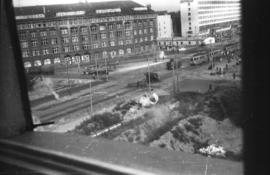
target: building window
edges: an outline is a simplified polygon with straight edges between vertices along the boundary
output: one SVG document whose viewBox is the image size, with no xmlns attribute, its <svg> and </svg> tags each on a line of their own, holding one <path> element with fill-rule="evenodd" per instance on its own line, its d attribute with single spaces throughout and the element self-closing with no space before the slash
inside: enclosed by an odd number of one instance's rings
<svg viewBox="0 0 270 175">
<path fill-rule="evenodd" d="M 142 22 L 138 22 L 138 26 L 141 27 L 142 27 Z"/>
<path fill-rule="evenodd" d="M 61 28 L 60 30 L 62 35 L 64 35 L 68 34 L 68 29 L 66 28 Z"/>
<path fill-rule="evenodd" d="M 124 50 L 122 49 L 119 50 L 119 55 L 124 55 Z"/>
<path fill-rule="evenodd" d="M 36 32 L 31 32 L 31 37 L 34 38 L 36 37 Z"/>
<path fill-rule="evenodd" d="M 22 43 L 21 41 L 21 47 L 24 48 L 28 48 L 28 42 L 27 41 L 23 41 Z"/>
<path fill-rule="evenodd" d="M 72 43 L 78 43 L 79 42 L 79 38 L 77 36 L 73 36 L 72 39 Z"/>
<path fill-rule="evenodd" d="M 103 58 L 107 57 L 107 51 L 103 51 L 102 54 Z"/>
<path fill-rule="evenodd" d="M 191 16 L 191 13 L 189 11 L 188 16 Z"/>
<path fill-rule="evenodd" d="M 191 17 L 189 17 L 188 20 L 191 21 Z"/>
<path fill-rule="evenodd" d="M 40 60 L 36 60 L 35 59 L 34 64 L 35 67 L 40 66 L 42 65 Z"/>
<path fill-rule="evenodd" d="M 131 23 L 129 22 L 125 22 L 125 29 L 130 29 L 131 27 Z"/>
<path fill-rule="evenodd" d="M 117 29 L 123 28 L 122 27 L 122 23 L 117 23 Z"/>
<path fill-rule="evenodd" d="M 56 47 L 54 48 L 53 49 L 53 54 L 55 54 L 59 53 L 59 49 L 60 48 Z"/>
<path fill-rule="evenodd" d="M 88 44 L 86 45 L 82 45 L 82 49 L 85 50 L 89 50 L 90 49 L 90 45 Z"/>
<path fill-rule="evenodd" d="M 45 31 L 41 31 L 40 34 L 41 37 L 43 37 L 47 36 L 47 32 Z"/>
<path fill-rule="evenodd" d="M 126 44 L 132 44 L 132 40 L 126 40 Z"/>
<path fill-rule="evenodd" d="M 99 28 L 100 32 L 101 31 L 107 30 L 106 29 L 105 25 L 100 25 Z"/>
<path fill-rule="evenodd" d="M 126 36 L 131 36 L 131 31 L 127 31 L 125 32 Z"/>
<path fill-rule="evenodd" d="M 122 31 L 117 31 L 117 37 L 120 37 L 118 38 L 122 37 L 123 33 Z"/>
<path fill-rule="evenodd" d="M 152 34 L 150 38 L 151 41 L 154 40 L 154 36 Z"/>
<path fill-rule="evenodd" d="M 78 28 L 76 27 L 72 27 L 71 30 L 71 34 L 74 34 L 72 35 L 77 34 L 78 34 Z"/>
<path fill-rule="evenodd" d="M 134 39 L 134 42 L 137 43 L 139 41 L 136 39 Z"/>
<path fill-rule="evenodd" d="M 54 64 L 60 63 L 60 58 L 55 58 L 54 60 Z"/>
<path fill-rule="evenodd" d="M 148 41 L 148 39 L 149 38 L 145 37 L 145 41 Z"/>
<path fill-rule="evenodd" d="M 48 55 L 49 53 L 49 49 L 43 49 L 42 52 L 43 50 L 43 55 Z"/>
<path fill-rule="evenodd" d="M 113 59 L 117 54 L 116 51 L 111 51 L 110 54 Z"/>
<path fill-rule="evenodd" d="M 189 12 L 191 9 L 192 8 L 188 8 Z"/>
<path fill-rule="evenodd" d="M 134 35 L 137 35 L 137 31 L 135 29 L 134 31 Z"/>
<path fill-rule="evenodd" d="M 94 25 L 92 26 L 91 27 L 91 32 L 96 32 L 97 31 L 97 27 L 98 26 Z"/>
<path fill-rule="evenodd" d="M 74 51 L 79 51 L 80 49 L 81 48 L 77 45 L 74 45 L 73 48 Z"/>
<path fill-rule="evenodd" d="M 29 68 L 32 67 L 31 63 L 29 62 L 24 62 L 24 66 L 25 68 Z"/>
<path fill-rule="evenodd" d="M 93 48 L 98 48 L 99 47 L 98 43 L 94 43 L 93 46 Z"/>
<path fill-rule="evenodd" d="M 143 42 L 143 38 L 140 38 L 140 42 Z"/>
<path fill-rule="evenodd" d="M 50 30 L 50 34 L 51 36 L 55 36 L 57 34 L 56 31 L 57 30 Z"/>
<path fill-rule="evenodd" d="M 62 37 L 62 42 L 66 44 L 67 43 L 69 43 L 69 38 L 67 37 L 63 38 Z"/>
<path fill-rule="evenodd" d="M 92 36 L 91 36 L 93 41 L 97 41 L 98 39 L 98 35 L 96 34 L 92 34 Z"/>
<path fill-rule="evenodd" d="M 63 48 L 65 53 L 69 52 L 70 50 L 71 49 L 67 46 Z"/>
<path fill-rule="evenodd" d="M 189 31 L 190 30 L 193 28 L 189 27 Z"/>
<path fill-rule="evenodd" d="M 99 58 L 99 54 L 97 53 L 95 53 L 94 56 L 95 59 L 98 59 Z"/>
<path fill-rule="evenodd" d="M 154 24 L 153 20 L 150 21 L 150 26 L 153 26 Z"/>
<path fill-rule="evenodd" d="M 118 43 L 118 45 L 124 45 L 124 42 L 121 40 L 119 40 Z"/>
<path fill-rule="evenodd" d="M 42 39 L 42 45 L 44 46 L 48 45 L 48 39 Z"/>
<path fill-rule="evenodd" d="M 142 34 L 142 30 L 140 28 L 139 32 L 140 36 Z"/>
<path fill-rule="evenodd" d="M 130 49 L 132 48 L 127 48 L 127 53 L 130 54 L 132 50 Z"/>
<path fill-rule="evenodd" d="M 58 42 L 57 38 L 52 38 L 51 40 L 51 44 L 54 45 L 56 45 Z"/>
<path fill-rule="evenodd" d="M 114 24 L 109 24 L 108 26 L 109 30 L 115 29 L 114 28 Z"/>
<path fill-rule="evenodd" d="M 33 56 L 39 56 L 40 54 L 39 50 L 33 50 L 32 53 Z"/>
<path fill-rule="evenodd" d="M 110 41 L 110 46 L 115 46 L 115 42 L 114 41 Z"/>
<path fill-rule="evenodd" d="M 27 36 L 26 32 L 23 32 L 19 33 L 19 38 L 22 39 L 22 40 L 27 38 Z"/>
<path fill-rule="evenodd" d="M 80 30 L 81 33 L 87 33 L 88 32 L 87 27 L 81 27 Z"/>
<path fill-rule="evenodd" d="M 106 37 L 106 33 L 102 33 L 101 35 L 101 39 L 106 39 L 107 35 Z"/>
<path fill-rule="evenodd" d="M 144 29 L 144 34 L 147 34 L 147 29 Z"/>
<path fill-rule="evenodd" d="M 144 25 L 145 27 L 149 24 L 148 23 L 147 21 L 144 21 Z"/>
<path fill-rule="evenodd" d="M 189 22 L 189 25 L 191 25 L 191 22 Z"/>
<path fill-rule="evenodd" d="M 102 42 L 101 45 L 103 47 L 107 47 L 107 43 L 106 42 Z"/>
<path fill-rule="evenodd" d="M 51 64 L 51 60 L 49 59 L 45 59 L 44 61 L 44 65 L 50 65 Z"/>
<path fill-rule="evenodd" d="M 110 38 L 114 38 L 114 32 L 112 31 L 110 31 L 109 36 Z"/>
<path fill-rule="evenodd" d="M 30 56 L 29 51 L 30 50 L 26 50 L 22 52 L 22 57 L 25 58 L 29 57 Z"/>
<path fill-rule="evenodd" d="M 150 33 L 153 33 L 153 28 L 148 29 L 150 30 Z"/>
<path fill-rule="evenodd" d="M 84 42 L 88 42 L 89 40 L 88 36 L 81 36 L 81 41 Z"/>
</svg>

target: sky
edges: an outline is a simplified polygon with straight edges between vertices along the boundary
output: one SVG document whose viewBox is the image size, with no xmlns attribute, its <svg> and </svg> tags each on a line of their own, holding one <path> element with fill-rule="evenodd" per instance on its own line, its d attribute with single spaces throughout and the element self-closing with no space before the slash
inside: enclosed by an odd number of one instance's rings
<svg viewBox="0 0 270 175">
<path fill-rule="evenodd" d="M 180 0 L 132 0 L 139 3 L 143 5 L 150 4 L 152 5 L 152 9 L 160 11 L 161 10 L 174 11 L 178 11 L 180 7 Z M 13 0 L 14 7 L 15 6 L 25 6 L 40 5 L 57 4 L 64 4 L 81 2 L 85 2 L 85 0 Z M 113 1 L 111 0 L 86 0 L 89 2 L 94 2 L 109 1 Z"/>
</svg>

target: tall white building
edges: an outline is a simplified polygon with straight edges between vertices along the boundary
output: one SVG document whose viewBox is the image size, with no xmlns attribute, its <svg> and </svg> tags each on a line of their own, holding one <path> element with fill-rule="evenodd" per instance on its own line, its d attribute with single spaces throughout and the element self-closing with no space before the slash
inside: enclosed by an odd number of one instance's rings
<svg viewBox="0 0 270 175">
<path fill-rule="evenodd" d="M 240 0 L 181 0 L 180 5 L 181 25 L 181 29 L 182 37 L 189 37 L 193 36 L 202 35 L 209 33 L 211 29 L 218 27 L 227 27 L 231 25 L 231 24 L 240 20 L 241 8 Z"/>
<path fill-rule="evenodd" d="M 157 38 L 171 38 L 173 35 L 173 29 L 171 15 L 167 14 L 162 14 L 164 15 L 158 15 L 157 18 Z"/>
</svg>

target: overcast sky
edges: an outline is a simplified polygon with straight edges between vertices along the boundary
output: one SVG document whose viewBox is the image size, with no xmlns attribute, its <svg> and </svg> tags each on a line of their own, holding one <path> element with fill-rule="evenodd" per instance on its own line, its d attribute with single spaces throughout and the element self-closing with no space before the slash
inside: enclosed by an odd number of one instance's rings
<svg viewBox="0 0 270 175">
<path fill-rule="evenodd" d="M 134 1 L 144 5 L 149 4 L 150 4 L 152 5 L 152 9 L 157 10 L 177 11 L 178 11 L 180 7 L 180 0 L 132 0 Z M 14 4 L 14 6 L 21 6 L 38 5 L 57 4 L 63 4 L 81 2 L 85 2 L 85 0 L 13 0 Z M 113 0 L 86 0 L 89 2 L 111 1 Z"/>
</svg>

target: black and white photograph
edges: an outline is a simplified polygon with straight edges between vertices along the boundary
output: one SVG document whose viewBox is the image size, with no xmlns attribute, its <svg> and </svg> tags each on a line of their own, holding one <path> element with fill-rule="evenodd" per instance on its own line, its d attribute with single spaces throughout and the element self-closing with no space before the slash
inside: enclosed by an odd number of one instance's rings
<svg viewBox="0 0 270 175">
<path fill-rule="evenodd" d="M 252 115 L 243 117 L 243 88 L 242 5 L 241 0 L 13 0 L 1 1 L 1 96 L 2 100 L 0 126 L 0 163 L 4 168 L 0 168 L 0 174 L 68 174 L 72 175 L 83 174 L 109 174 L 220 175 L 244 175 L 244 128 L 252 119 Z"/>
</svg>

